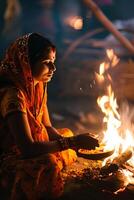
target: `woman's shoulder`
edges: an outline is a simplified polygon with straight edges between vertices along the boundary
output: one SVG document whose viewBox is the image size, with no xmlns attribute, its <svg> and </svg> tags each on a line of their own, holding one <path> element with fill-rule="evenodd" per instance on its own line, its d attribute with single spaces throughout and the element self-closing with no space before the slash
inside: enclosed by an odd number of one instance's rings
<svg viewBox="0 0 134 200">
<path fill-rule="evenodd" d="M 3 91 L 7 92 L 14 91 L 14 92 L 17 91 L 21 91 L 21 92 L 23 91 L 19 88 L 15 86 L 11 85 L 12 86 L 9 85 L 1 88 L 0 87 L 0 92 Z"/>
<path fill-rule="evenodd" d="M 24 95 L 22 90 L 21 89 L 14 86 L 11 86 L 6 89 L 7 91 L 7 93 L 17 94 L 15 95 L 19 94 Z"/>
<path fill-rule="evenodd" d="M 9 87 L 5 87 L 1 89 L 0 88 L 0 92 L 1 96 L 0 94 L 1 98 L 1 101 L 4 97 L 4 99 L 7 98 L 16 98 L 14 99 L 19 98 L 24 98 L 25 100 L 25 97 L 23 91 L 21 89 L 14 86 L 7 86 Z"/>
<path fill-rule="evenodd" d="M 25 98 L 24 94 L 22 90 L 18 88 L 13 86 L 9 86 L 9 87 L 2 88 L 0 91 L 0 109 L 1 113 L 4 113 L 1 115 L 5 116 L 8 113 L 14 110 L 14 111 L 16 110 L 24 112 L 26 112 L 26 105 Z"/>
</svg>

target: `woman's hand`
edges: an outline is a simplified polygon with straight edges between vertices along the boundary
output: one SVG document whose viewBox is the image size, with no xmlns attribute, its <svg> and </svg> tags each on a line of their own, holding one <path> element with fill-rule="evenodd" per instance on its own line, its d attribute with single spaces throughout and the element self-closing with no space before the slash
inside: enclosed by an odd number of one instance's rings
<svg viewBox="0 0 134 200">
<path fill-rule="evenodd" d="M 61 139 L 62 137 L 57 130 L 57 129 L 51 126 L 50 127 L 46 127 L 49 137 L 50 141 Z"/>
<path fill-rule="evenodd" d="M 86 134 L 81 134 L 73 137 L 76 144 L 76 149 L 81 149 L 79 148 L 84 149 L 96 149 L 94 148 L 99 146 L 98 140 L 92 137 L 91 137 L 89 133 L 84 133 Z"/>
</svg>

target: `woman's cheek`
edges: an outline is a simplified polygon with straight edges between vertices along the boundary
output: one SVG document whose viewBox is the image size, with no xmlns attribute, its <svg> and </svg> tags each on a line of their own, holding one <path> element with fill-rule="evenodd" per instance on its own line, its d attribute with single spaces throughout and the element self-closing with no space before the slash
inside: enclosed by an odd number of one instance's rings
<svg viewBox="0 0 134 200">
<path fill-rule="evenodd" d="M 47 66 L 43 66 L 42 71 L 41 69 L 42 74 L 45 74 L 49 72 L 49 68 Z"/>
</svg>

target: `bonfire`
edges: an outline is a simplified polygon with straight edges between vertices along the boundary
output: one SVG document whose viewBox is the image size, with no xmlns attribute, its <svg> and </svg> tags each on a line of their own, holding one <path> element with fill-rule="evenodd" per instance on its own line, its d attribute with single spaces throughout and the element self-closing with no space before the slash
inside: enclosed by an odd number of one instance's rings
<svg viewBox="0 0 134 200">
<path fill-rule="evenodd" d="M 84 155 L 83 157 L 91 159 L 102 159 L 102 165 L 100 171 L 100 177 L 102 181 L 104 177 L 108 177 L 109 179 L 118 174 L 121 174 L 121 180 L 124 183 L 118 189 L 124 190 L 129 184 L 134 185 L 134 125 L 132 124 L 133 110 L 128 108 L 130 107 L 126 104 L 122 104 L 121 108 L 119 108 L 112 86 L 113 84 L 112 78 L 109 72 L 111 68 L 118 66 L 119 60 L 112 49 L 107 49 L 106 52 L 107 57 L 105 62 L 101 63 L 99 68 L 99 72 L 95 74 L 96 79 L 98 84 L 102 86 L 104 94 L 98 97 L 97 103 L 104 115 L 103 120 L 104 128 L 102 131 L 102 138 L 100 142 L 100 146 L 95 149 L 91 151 L 85 150 L 80 150 L 79 152 Z"/>
</svg>

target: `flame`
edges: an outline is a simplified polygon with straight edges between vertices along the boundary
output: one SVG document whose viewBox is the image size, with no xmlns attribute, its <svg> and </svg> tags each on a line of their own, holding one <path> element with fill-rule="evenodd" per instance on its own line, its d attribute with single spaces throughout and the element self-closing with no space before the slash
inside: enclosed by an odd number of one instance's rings
<svg viewBox="0 0 134 200">
<path fill-rule="evenodd" d="M 108 158 L 104 160 L 103 165 L 105 165 L 107 161 L 107 160 L 111 162 L 115 159 L 114 158 L 126 151 L 127 149 L 131 149 L 133 154 L 132 154 L 132 158 L 128 161 L 129 164 L 134 167 L 134 153 L 133 153 L 134 147 L 134 143 L 133 130 L 130 128 L 133 126 L 126 125 L 125 130 L 123 129 L 123 125 L 124 123 L 121 116 L 119 112 L 119 109 L 111 83 L 112 79 L 108 71 L 109 68 L 114 67 L 118 64 L 119 60 L 119 59 L 115 54 L 113 50 L 114 49 L 108 49 L 106 50 L 107 60 L 109 60 L 100 64 L 99 73 L 95 73 L 98 83 L 102 83 L 103 81 L 103 85 L 105 88 L 105 94 L 97 99 L 97 102 L 101 110 L 104 114 L 103 123 L 104 123 L 106 128 L 103 131 L 103 135 L 102 144 L 104 145 L 104 149 L 107 151 L 115 149 L 114 150 L 114 154 Z M 134 178 L 132 178 L 132 174 L 127 170 L 124 170 L 123 172 L 126 178 L 127 185 L 129 183 L 134 183 Z M 131 124 L 130 122 L 127 124 Z"/>
<path fill-rule="evenodd" d="M 117 65 L 119 61 L 119 57 L 118 59 L 117 57 L 114 53 L 113 49 L 108 49 L 106 50 L 107 58 L 108 56 L 110 63 L 111 61 L 111 66 L 113 67 Z"/>
</svg>

